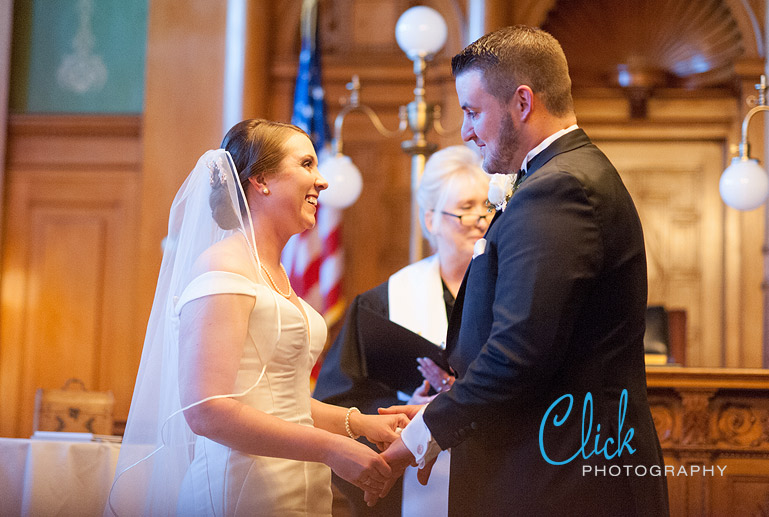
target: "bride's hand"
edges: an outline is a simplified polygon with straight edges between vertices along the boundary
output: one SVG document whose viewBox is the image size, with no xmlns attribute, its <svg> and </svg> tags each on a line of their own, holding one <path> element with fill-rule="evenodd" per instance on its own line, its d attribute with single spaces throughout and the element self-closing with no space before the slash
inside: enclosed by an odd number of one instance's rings
<svg viewBox="0 0 769 517">
<path fill-rule="evenodd" d="M 365 445 L 348 437 L 340 435 L 332 435 L 332 442 L 326 453 L 325 463 L 340 477 L 366 491 L 379 494 L 392 474 L 391 468 L 381 456 Z"/>
<path fill-rule="evenodd" d="M 356 434 L 364 436 L 372 443 L 376 444 L 379 450 L 384 450 L 394 441 L 400 436 L 400 431 L 407 426 L 410 420 L 405 414 L 375 415 L 368 415 L 355 412 L 350 415 L 350 422 L 351 430 Z"/>
</svg>

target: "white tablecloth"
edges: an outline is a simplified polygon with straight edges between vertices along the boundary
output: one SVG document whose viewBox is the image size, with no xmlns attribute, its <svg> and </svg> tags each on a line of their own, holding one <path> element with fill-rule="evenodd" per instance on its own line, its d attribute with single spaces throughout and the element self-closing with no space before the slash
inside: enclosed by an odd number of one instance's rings
<svg viewBox="0 0 769 517">
<path fill-rule="evenodd" d="M 0 438 L 0 516 L 102 516 L 116 467 L 120 447 L 118 443 L 39 440 Z"/>
</svg>

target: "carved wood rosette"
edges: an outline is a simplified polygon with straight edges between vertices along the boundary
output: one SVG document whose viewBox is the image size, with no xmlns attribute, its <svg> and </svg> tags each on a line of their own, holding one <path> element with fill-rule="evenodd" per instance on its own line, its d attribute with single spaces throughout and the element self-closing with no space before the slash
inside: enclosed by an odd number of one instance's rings
<svg viewBox="0 0 769 517">
<path fill-rule="evenodd" d="M 694 390 L 680 389 L 669 392 L 666 396 L 650 395 L 651 411 L 661 445 L 665 448 L 715 446 L 733 451 L 740 450 L 749 450 L 764 451 L 769 455 L 769 401 L 757 396 L 748 396 L 733 393 L 729 390 Z"/>
</svg>

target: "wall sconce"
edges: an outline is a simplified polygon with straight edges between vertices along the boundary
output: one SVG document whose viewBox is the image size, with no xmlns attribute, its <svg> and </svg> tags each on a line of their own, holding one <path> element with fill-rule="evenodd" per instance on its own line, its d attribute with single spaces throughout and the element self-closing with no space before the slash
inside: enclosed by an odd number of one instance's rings
<svg viewBox="0 0 769 517">
<path fill-rule="evenodd" d="M 399 128 L 393 131 L 387 129 L 373 109 L 359 102 L 360 84 L 358 76 L 354 75 L 347 87 L 350 92 L 349 99 L 335 119 L 333 149 L 336 155 L 324 164 L 330 171 L 332 165 L 342 171 L 328 175 L 340 175 L 346 178 L 361 177 L 359 172 L 348 156 L 343 155 L 342 129 L 345 117 L 351 112 L 358 111 L 366 115 L 380 134 L 389 138 L 400 136 L 409 128 L 413 138 L 402 142 L 401 147 L 411 158 L 411 192 L 410 263 L 423 258 L 423 243 L 415 193 L 422 175 L 427 157 L 436 150 L 437 145 L 426 141 L 425 133 L 432 127 L 441 135 L 447 133 L 440 124 L 440 107 L 429 104 L 425 101 L 425 77 L 426 64 L 444 46 L 447 36 L 447 26 L 442 16 L 434 9 L 424 6 L 416 6 L 405 11 L 397 21 L 395 33 L 399 46 L 413 62 L 413 70 L 416 77 L 415 98 L 406 106 L 401 106 L 399 112 Z M 328 190 L 324 195 L 324 202 L 328 202 Z M 356 180 L 348 180 L 352 184 Z"/>
<path fill-rule="evenodd" d="M 757 160 L 750 158 L 750 148 L 747 137 L 749 122 L 756 113 L 769 110 L 769 106 L 766 105 L 766 78 L 762 74 L 760 83 L 755 86 L 759 92 L 757 105 L 752 108 L 745 116 L 742 125 L 742 134 L 739 146 L 739 156 L 732 159 L 731 163 L 723 173 L 720 179 L 719 188 L 721 197 L 726 204 L 733 208 L 745 211 L 752 210 L 760 206 L 766 201 L 769 190 L 769 179 L 763 168 L 759 165 Z"/>
</svg>

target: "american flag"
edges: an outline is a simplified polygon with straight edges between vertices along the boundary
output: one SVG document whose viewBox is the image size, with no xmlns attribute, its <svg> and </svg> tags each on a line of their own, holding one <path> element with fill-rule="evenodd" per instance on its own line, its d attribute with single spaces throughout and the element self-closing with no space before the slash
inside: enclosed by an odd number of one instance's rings
<svg viewBox="0 0 769 517">
<path fill-rule="evenodd" d="M 343 269 L 343 250 L 341 246 L 341 210 L 322 205 L 322 193 L 317 213 L 317 223 L 315 228 L 292 237 L 283 251 L 282 260 L 287 270 L 294 290 L 324 317 L 329 327 L 343 316 L 344 305 L 341 293 L 341 277 Z M 291 122 L 303 129 L 310 135 L 320 159 L 327 153 L 327 139 L 328 129 L 325 117 L 324 91 L 321 84 L 320 55 L 317 45 L 317 0 L 303 0 L 301 32 L 302 37 L 297 80 L 295 88 L 293 114 Z M 314 378 L 320 366 L 320 361 L 313 373 Z"/>
</svg>

